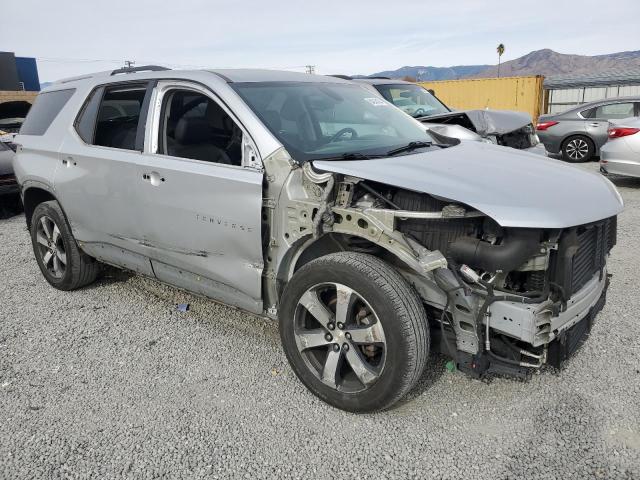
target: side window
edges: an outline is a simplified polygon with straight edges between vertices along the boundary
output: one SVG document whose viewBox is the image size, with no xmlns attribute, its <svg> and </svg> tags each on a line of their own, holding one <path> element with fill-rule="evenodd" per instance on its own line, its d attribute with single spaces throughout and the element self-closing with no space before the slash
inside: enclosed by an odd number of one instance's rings
<svg viewBox="0 0 640 480">
<path fill-rule="evenodd" d="M 626 118 L 634 116 L 634 103 L 616 103 L 604 105 L 597 107 L 595 115 L 596 118 L 609 119 L 619 119 Z"/>
<path fill-rule="evenodd" d="M 140 85 L 122 85 L 109 87 L 105 89 L 98 107 L 94 138 L 92 143 L 96 145 L 131 150 L 140 150 L 144 133 L 144 121 L 146 121 L 146 111 L 143 113 L 143 106 L 147 89 L 147 84 Z"/>
<path fill-rule="evenodd" d="M 104 86 L 93 91 L 88 98 L 76 120 L 75 125 L 76 131 L 85 143 L 93 145 L 97 114 L 104 91 Z"/>
<path fill-rule="evenodd" d="M 159 153 L 165 154 L 177 157 L 230 165 L 241 166 L 242 162 L 242 131 L 233 120 L 215 101 L 200 93 L 188 90 L 175 89 L 167 93 L 164 98 L 161 113 L 161 121 L 159 135 Z"/>
<path fill-rule="evenodd" d="M 46 131 L 59 113 L 74 93 L 76 89 L 67 89 L 65 90 L 59 90 L 46 93 L 42 93 L 38 95 L 33 106 L 30 110 L 20 130 L 20 134 L 27 135 L 44 135 Z"/>
<path fill-rule="evenodd" d="M 593 108 L 581 111 L 580 113 L 583 118 L 588 119 L 595 118 L 596 109 L 595 107 Z"/>
</svg>

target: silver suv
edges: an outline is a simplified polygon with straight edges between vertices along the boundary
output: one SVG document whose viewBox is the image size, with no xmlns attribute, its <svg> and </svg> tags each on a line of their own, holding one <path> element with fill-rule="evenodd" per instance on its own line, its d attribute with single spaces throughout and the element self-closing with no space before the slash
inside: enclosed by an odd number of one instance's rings
<svg viewBox="0 0 640 480">
<path fill-rule="evenodd" d="M 146 66 L 59 81 L 39 95 L 20 133 L 15 164 L 36 259 L 47 282 L 61 290 L 73 290 L 96 280 L 103 263 L 128 269 L 256 314 L 278 319 L 283 347 L 294 372 L 311 391 L 326 402 L 348 411 L 367 412 L 389 407 L 413 387 L 428 362 L 430 349 L 450 355 L 459 369 L 477 377 L 491 372 L 525 377 L 546 363 L 558 366 L 577 348 L 603 305 L 608 282 L 606 259 L 616 240 L 616 219 L 623 201 L 607 179 L 538 156 L 477 142 L 446 145 L 436 143 L 421 124 L 358 84 L 336 78 L 285 72 L 249 70 L 175 71 Z"/>
</svg>

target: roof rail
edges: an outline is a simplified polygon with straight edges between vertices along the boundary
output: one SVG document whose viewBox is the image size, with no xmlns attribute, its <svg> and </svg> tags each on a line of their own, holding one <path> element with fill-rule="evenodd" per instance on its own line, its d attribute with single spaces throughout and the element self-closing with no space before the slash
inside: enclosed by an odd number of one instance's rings
<svg viewBox="0 0 640 480">
<path fill-rule="evenodd" d="M 345 80 L 352 80 L 354 79 L 350 76 L 341 74 L 331 74 L 329 76 Z"/>
<path fill-rule="evenodd" d="M 378 79 L 387 80 L 391 80 L 391 78 L 386 76 L 370 76 L 365 78 L 372 79 Z"/>
<path fill-rule="evenodd" d="M 146 66 L 132 67 L 123 67 L 119 69 L 113 70 L 110 75 L 112 76 L 119 74 L 140 72 L 145 71 L 166 71 L 171 69 L 166 67 L 155 65 L 144 65 Z"/>
</svg>

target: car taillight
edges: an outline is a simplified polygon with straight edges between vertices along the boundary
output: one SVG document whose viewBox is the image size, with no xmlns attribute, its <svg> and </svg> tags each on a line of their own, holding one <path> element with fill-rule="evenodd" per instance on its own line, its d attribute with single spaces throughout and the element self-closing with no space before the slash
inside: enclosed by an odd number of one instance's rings
<svg viewBox="0 0 640 480">
<path fill-rule="evenodd" d="M 621 127 L 613 127 L 608 130 L 608 137 L 611 139 L 623 137 L 627 136 L 632 135 L 639 132 L 640 130 L 639 128 Z"/>
<path fill-rule="evenodd" d="M 536 129 L 538 131 L 544 131 L 553 126 L 558 124 L 560 122 L 554 121 L 547 121 L 545 122 L 541 122 L 537 124 Z"/>
</svg>

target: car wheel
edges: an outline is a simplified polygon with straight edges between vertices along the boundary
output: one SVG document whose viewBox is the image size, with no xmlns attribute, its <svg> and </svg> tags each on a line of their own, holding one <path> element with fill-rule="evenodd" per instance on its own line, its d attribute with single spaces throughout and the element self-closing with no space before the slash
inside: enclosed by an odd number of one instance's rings
<svg viewBox="0 0 640 480">
<path fill-rule="evenodd" d="M 49 201 L 39 204 L 34 210 L 31 221 L 30 230 L 34 253 L 42 274 L 51 285 L 60 290 L 73 290 L 93 282 L 96 278 L 100 270 L 100 265 L 97 261 L 80 250 L 72 234 L 68 224 L 58 202 L 54 201 Z"/>
<path fill-rule="evenodd" d="M 581 162 L 585 162 L 590 160 L 594 154 L 595 148 L 592 140 L 584 136 L 574 136 L 568 138 L 563 142 L 562 149 L 562 155 L 565 161 L 574 163 Z"/>
<path fill-rule="evenodd" d="M 313 260 L 296 272 L 285 289 L 281 302 L 279 318 L 280 335 L 285 353 L 294 372 L 310 391 L 326 402 L 338 408 L 353 412 L 370 412 L 384 409 L 394 404 L 409 391 L 420 377 L 427 361 L 430 341 L 426 311 L 417 293 L 395 269 L 376 257 L 359 253 L 341 252 Z"/>
</svg>

